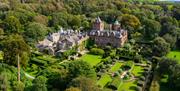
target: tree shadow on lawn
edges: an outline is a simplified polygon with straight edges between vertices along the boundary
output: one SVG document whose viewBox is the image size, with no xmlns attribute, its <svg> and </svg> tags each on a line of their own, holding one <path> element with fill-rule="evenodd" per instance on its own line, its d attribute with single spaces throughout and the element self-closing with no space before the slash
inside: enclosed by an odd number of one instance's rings
<svg viewBox="0 0 180 91">
<path fill-rule="evenodd" d="M 135 91 L 136 90 L 136 86 L 130 86 L 129 88 L 130 90 L 134 90 Z"/>
<path fill-rule="evenodd" d="M 144 73 L 142 72 L 138 72 L 138 74 L 142 75 Z"/>
</svg>

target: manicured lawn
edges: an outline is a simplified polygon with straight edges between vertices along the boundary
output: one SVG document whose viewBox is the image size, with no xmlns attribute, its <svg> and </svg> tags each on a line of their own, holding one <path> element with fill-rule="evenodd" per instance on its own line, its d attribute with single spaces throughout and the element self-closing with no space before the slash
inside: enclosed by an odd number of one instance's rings
<svg viewBox="0 0 180 91">
<path fill-rule="evenodd" d="M 180 62 L 180 51 L 171 51 L 167 56 L 168 58 L 172 58 L 178 60 L 179 64 Z"/>
<path fill-rule="evenodd" d="M 111 67 L 110 72 L 115 72 L 120 68 L 123 63 L 121 63 L 117 62 L 116 64 L 115 62 L 115 65 Z"/>
<path fill-rule="evenodd" d="M 137 86 L 135 81 L 132 81 L 128 82 L 124 82 L 118 90 L 119 91 L 136 91 L 133 89 Z"/>
<path fill-rule="evenodd" d="M 89 63 L 90 65 L 95 66 L 99 63 L 100 63 L 102 59 L 101 60 L 101 56 L 88 54 L 83 55 L 80 59 L 81 59 Z"/>
<path fill-rule="evenodd" d="M 135 65 L 133 69 L 132 68 L 132 73 L 136 76 L 141 76 L 143 71 L 143 68 L 140 66 Z"/>
<path fill-rule="evenodd" d="M 98 85 L 102 88 L 108 83 L 112 81 L 112 78 L 109 76 L 111 75 L 105 74 L 98 80 L 97 85 Z"/>
</svg>

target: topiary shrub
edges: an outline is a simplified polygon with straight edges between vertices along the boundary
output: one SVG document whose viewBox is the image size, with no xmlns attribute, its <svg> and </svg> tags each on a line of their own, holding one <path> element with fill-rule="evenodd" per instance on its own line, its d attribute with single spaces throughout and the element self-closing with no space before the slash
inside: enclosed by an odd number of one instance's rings
<svg viewBox="0 0 180 91">
<path fill-rule="evenodd" d="M 90 50 L 90 54 L 99 55 L 103 55 L 105 53 L 104 50 L 97 48 L 93 48 Z"/>
</svg>

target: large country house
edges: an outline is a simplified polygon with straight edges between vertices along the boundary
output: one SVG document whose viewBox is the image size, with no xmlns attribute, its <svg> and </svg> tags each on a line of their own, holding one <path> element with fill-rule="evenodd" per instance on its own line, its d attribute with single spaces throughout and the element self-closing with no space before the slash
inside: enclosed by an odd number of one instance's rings
<svg viewBox="0 0 180 91">
<path fill-rule="evenodd" d="M 110 29 L 106 30 L 104 29 L 104 25 L 103 21 L 100 21 L 102 20 L 98 17 L 93 24 L 93 28 L 89 34 L 90 38 L 93 39 L 98 46 L 104 46 L 108 45 L 114 47 L 120 47 L 124 45 L 124 44 L 128 39 L 128 35 L 127 30 L 121 29 L 121 26 L 118 21 L 115 21 L 114 24 L 113 23 L 110 27 Z"/>
<path fill-rule="evenodd" d="M 61 53 L 74 47 L 77 45 L 82 45 L 80 44 L 84 43 L 84 41 L 88 39 L 88 37 L 86 33 L 83 33 L 78 31 L 68 30 L 64 30 L 61 28 L 59 32 L 55 33 L 51 33 L 42 41 L 41 41 L 37 44 L 37 48 L 38 48 L 40 52 L 47 52 L 48 54 L 55 55 L 59 53 Z M 81 51 L 80 47 L 79 49 L 78 47 L 78 51 Z"/>
</svg>

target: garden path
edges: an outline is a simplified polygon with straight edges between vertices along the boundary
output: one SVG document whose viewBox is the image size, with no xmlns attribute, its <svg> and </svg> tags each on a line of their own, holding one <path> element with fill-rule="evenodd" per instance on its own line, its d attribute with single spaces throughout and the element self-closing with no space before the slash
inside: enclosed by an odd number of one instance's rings
<svg viewBox="0 0 180 91">
<path fill-rule="evenodd" d="M 25 76 L 29 77 L 28 78 L 34 79 L 36 78 L 32 76 L 25 72 Z"/>
</svg>

